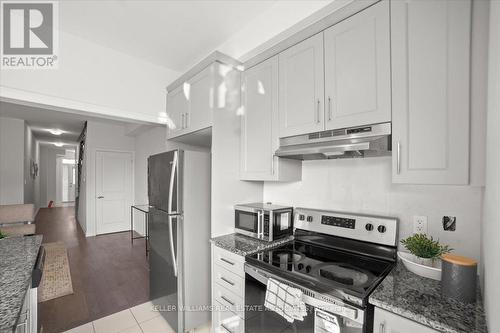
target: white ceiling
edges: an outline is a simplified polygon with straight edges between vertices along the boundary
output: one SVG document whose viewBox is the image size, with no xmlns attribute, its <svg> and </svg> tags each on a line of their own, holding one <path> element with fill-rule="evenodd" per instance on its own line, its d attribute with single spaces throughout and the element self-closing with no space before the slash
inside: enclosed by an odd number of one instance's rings
<svg viewBox="0 0 500 333">
<path fill-rule="evenodd" d="M 83 129 L 86 120 L 97 120 L 103 122 L 108 122 L 118 124 L 127 124 L 123 122 L 79 115 L 75 114 L 50 110 L 28 106 L 0 101 L 0 116 L 25 120 L 29 127 L 31 128 L 34 135 L 41 143 L 48 143 L 61 142 L 69 144 L 76 143 L 79 136 Z M 57 136 L 50 133 L 48 129 L 59 129 L 65 132 Z"/>
<path fill-rule="evenodd" d="M 96 43 L 174 70 L 183 71 L 201 58 L 207 55 L 257 16 L 275 4 L 276 0 L 232 1 L 228 0 L 182 1 L 167 0 L 145 1 L 134 0 L 124 1 L 113 0 L 99 1 L 68 0 L 60 2 L 60 29 Z"/>
</svg>

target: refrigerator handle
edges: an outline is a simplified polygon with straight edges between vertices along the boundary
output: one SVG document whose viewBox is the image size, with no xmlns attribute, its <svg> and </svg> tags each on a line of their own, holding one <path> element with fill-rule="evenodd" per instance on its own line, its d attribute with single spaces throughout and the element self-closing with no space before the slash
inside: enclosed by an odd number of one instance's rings
<svg viewBox="0 0 500 333">
<path fill-rule="evenodd" d="M 173 225 L 172 219 L 175 217 L 170 215 L 168 216 L 169 222 L 169 234 L 170 242 L 169 240 L 173 265 L 174 271 L 174 275 L 176 278 L 178 274 L 177 271 L 177 263 L 176 256 L 174 250 L 175 252 L 173 233 L 173 229 L 172 225 Z M 176 215 L 175 218 L 178 218 Z"/>
<path fill-rule="evenodd" d="M 174 155 L 172 163 L 170 178 L 168 210 L 169 218 L 168 216 L 169 222 L 169 229 L 170 247 L 175 277 L 177 277 L 177 263 L 175 251 L 174 240 L 173 236 L 172 219 L 172 207 L 173 197 L 174 183 L 176 174 L 177 162 L 178 157 L 177 156 L 178 152 L 174 150 Z"/>
<path fill-rule="evenodd" d="M 168 205 L 168 213 L 171 214 L 173 213 L 172 210 L 173 194 L 175 177 L 176 173 L 177 163 L 177 151 L 174 151 L 174 156 L 173 158 L 171 172 L 170 177 Z"/>
</svg>

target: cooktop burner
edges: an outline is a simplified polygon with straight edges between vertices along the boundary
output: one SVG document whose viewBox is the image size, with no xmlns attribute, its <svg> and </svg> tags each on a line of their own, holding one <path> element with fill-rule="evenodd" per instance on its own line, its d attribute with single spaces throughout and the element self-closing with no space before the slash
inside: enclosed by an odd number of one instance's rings
<svg viewBox="0 0 500 333">
<path fill-rule="evenodd" d="M 359 269 L 348 264 L 344 263 L 326 263 L 324 264 L 320 264 L 313 268 L 311 274 L 319 278 L 327 280 L 347 286 L 360 287 L 366 286 L 376 278 L 371 272 Z"/>
<path fill-rule="evenodd" d="M 286 264 L 290 263 L 294 263 L 304 259 L 305 256 L 301 253 L 297 251 L 285 249 L 284 250 L 280 250 L 272 251 L 271 260 L 273 263 L 277 263 L 281 264 L 286 263 Z"/>
</svg>

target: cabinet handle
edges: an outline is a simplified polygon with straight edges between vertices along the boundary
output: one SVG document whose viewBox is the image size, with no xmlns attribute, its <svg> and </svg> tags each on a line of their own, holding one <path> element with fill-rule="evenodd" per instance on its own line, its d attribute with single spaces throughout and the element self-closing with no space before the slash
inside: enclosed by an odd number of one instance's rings
<svg viewBox="0 0 500 333">
<path fill-rule="evenodd" d="M 397 174 L 400 174 L 401 170 L 401 145 L 399 140 L 397 143 Z"/>
<path fill-rule="evenodd" d="M 185 113 L 185 128 L 188 128 L 189 126 L 189 113 L 187 113 L 189 112 Z"/>
<path fill-rule="evenodd" d="M 225 262 L 231 265 L 235 265 L 235 263 L 230 261 L 226 259 L 221 257 L 220 260 Z"/>
<path fill-rule="evenodd" d="M 181 116 L 181 129 L 184 129 L 184 116 L 185 116 L 184 112 Z"/>
<path fill-rule="evenodd" d="M 332 120 L 331 105 L 331 99 L 332 98 L 328 97 L 328 120 L 330 121 Z"/>
<path fill-rule="evenodd" d="M 233 333 L 232 331 L 227 328 L 224 324 L 220 324 L 220 326 L 225 332 L 229 333 Z"/>
<path fill-rule="evenodd" d="M 271 158 L 271 167 L 272 175 L 276 174 L 275 173 L 274 164 L 274 155 L 272 155 Z"/>
<path fill-rule="evenodd" d="M 230 281 L 227 279 L 223 277 L 220 277 L 221 280 L 231 285 L 232 286 L 236 285 L 235 284 L 235 283 Z"/>
<path fill-rule="evenodd" d="M 221 296 L 221 300 L 222 299 L 233 306 L 236 304 L 224 296 Z"/>
<path fill-rule="evenodd" d="M 385 333 L 385 322 L 381 322 L 379 326 L 379 333 Z"/>
<path fill-rule="evenodd" d="M 319 125 L 320 121 L 320 101 L 318 98 L 317 103 L 317 108 L 316 112 L 317 111 L 316 113 L 317 119 L 316 121 Z"/>
</svg>

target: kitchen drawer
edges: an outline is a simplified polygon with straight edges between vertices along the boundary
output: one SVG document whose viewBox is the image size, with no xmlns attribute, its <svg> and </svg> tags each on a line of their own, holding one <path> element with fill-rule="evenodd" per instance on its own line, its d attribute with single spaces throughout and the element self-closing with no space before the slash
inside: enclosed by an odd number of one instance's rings
<svg viewBox="0 0 500 333">
<path fill-rule="evenodd" d="M 237 314 L 240 318 L 244 319 L 244 313 L 245 315 L 244 306 L 244 297 L 241 297 L 241 295 L 237 295 L 227 289 L 216 283 L 213 286 L 213 298 L 214 300 L 213 305 L 218 303 L 223 306 L 228 308 L 225 310 L 231 311 Z"/>
<path fill-rule="evenodd" d="M 245 261 L 244 257 L 215 246 L 214 247 L 214 260 L 213 264 L 218 265 L 225 268 L 231 272 L 244 278 L 244 261 Z"/>
<path fill-rule="evenodd" d="M 214 282 L 218 284 L 232 292 L 240 297 L 244 297 L 244 278 L 234 273 L 219 265 L 214 265 L 213 270 L 214 278 Z"/>
<path fill-rule="evenodd" d="M 217 303 L 214 305 L 218 308 L 213 312 L 212 320 L 213 332 L 218 333 L 244 333 L 244 320 L 234 313 L 230 311 L 221 309 L 219 308 L 224 308 L 223 304 Z"/>
</svg>

